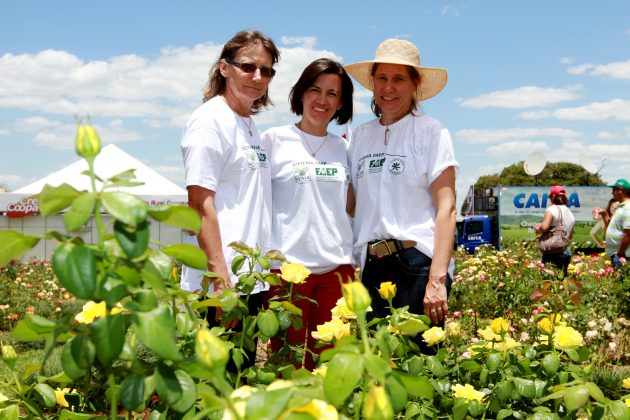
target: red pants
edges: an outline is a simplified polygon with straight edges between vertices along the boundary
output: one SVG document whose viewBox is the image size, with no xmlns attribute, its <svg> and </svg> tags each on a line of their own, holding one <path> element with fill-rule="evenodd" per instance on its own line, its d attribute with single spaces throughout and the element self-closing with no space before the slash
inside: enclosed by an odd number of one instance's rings
<svg viewBox="0 0 630 420">
<path fill-rule="evenodd" d="M 354 268 L 350 265 L 342 265 L 329 272 L 321 274 L 311 274 L 303 284 L 293 284 L 293 293 L 307 297 L 316 301 L 317 305 L 306 300 L 302 299 L 292 302 L 302 310 L 303 327 L 296 331 L 292 326 L 286 331 L 287 344 L 303 344 L 306 336 L 307 349 L 318 354 L 330 346 L 315 348 L 316 340 L 311 336 L 311 332 L 317 330 L 317 326 L 332 320 L 331 309 L 336 306 L 336 301 L 342 297 L 342 293 L 337 272 L 341 275 L 343 282 L 354 281 Z M 305 369 L 311 370 L 315 369 L 315 363 L 311 354 L 306 352 L 304 364 Z M 271 348 L 274 353 L 278 352 L 283 344 L 279 338 L 271 338 Z M 279 287 L 272 287 L 268 293 L 268 298 L 278 295 L 284 290 Z M 278 273 L 280 270 L 271 270 Z"/>
</svg>

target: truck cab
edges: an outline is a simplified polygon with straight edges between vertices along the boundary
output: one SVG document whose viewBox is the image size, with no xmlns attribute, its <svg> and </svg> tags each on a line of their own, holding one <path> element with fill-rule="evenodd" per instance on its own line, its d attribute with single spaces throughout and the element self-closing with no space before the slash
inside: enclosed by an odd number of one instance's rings
<svg viewBox="0 0 630 420">
<path fill-rule="evenodd" d="M 493 236 L 493 227 L 490 219 L 488 215 L 475 215 L 471 216 L 465 216 L 462 220 L 457 222 L 457 245 L 462 246 L 470 253 L 474 253 L 475 249 L 482 245 L 489 244 L 494 245 Z"/>
</svg>

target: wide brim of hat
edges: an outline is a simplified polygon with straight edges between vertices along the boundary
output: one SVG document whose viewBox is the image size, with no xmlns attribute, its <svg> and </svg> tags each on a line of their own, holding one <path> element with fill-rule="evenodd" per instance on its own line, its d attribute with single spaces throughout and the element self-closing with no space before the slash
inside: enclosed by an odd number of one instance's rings
<svg viewBox="0 0 630 420">
<path fill-rule="evenodd" d="M 447 70 L 442 68 L 436 68 L 411 65 L 408 62 L 397 57 L 381 57 L 377 60 L 354 63 L 344 66 L 345 70 L 359 83 L 368 90 L 373 91 L 371 72 L 372 67 L 375 63 L 394 64 L 408 65 L 415 68 L 421 74 L 421 83 L 418 87 L 416 94 L 417 101 L 426 100 L 435 96 L 444 88 L 447 82 L 448 76 Z"/>
</svg>

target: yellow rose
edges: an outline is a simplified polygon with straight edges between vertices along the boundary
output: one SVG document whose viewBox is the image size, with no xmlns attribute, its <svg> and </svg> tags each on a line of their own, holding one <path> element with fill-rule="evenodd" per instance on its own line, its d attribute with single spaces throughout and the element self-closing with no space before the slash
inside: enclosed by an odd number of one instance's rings
<svg viewBox="0 0 630 420">
<path fill-rule="evenodd" d="M 357 281 L 354 281 L 349 283 L 343 284 L 343 289 L 345 300 L 349 308 L 356 313 L 365 313 L 368 309 L 371 303 L 371 299 L 369 293 L 363 284 Z"/>
<path fill-rule="evenodd" d="M 65 398 L 65 394 L 61 390 L 57 389 L 56 391 L 55 389 L 55 394 L 57 405 L 64 407 L 69 407 L 69 403 L 67 402 Z"/>
<path fill-rule="evenodd" d="M 577 346 L 581 345 L 583 341 L 582 335 L 577 331 L 571 327 L 565 326 L 559 326 L 555 328 L 553 339 L 554 344 L 556 348 L 561 349 L 565 349 L 570 347 Z"/>
<path fill-rule="evenodd" d="M 295 386 L 295 383 L 291 381 L 282 379 L 278 379 L 273 382 L 269 384 L 266 390 L 270 391 L 287 388 L 291 388 Z"/>
<path fill-rule="evenodd" d="M 494 343 L 486 343 L 492 348 L 505 352 L 514 348 L 522 346 L 521 345 L 521 343 L 514 339 L 510 337 L 505 337 L 504 341 L 502 341 Z"/>
<path fill-rule="evenodd" d="M 288 263 L 284 262 L 282 265 L 280 270 L 282 279 L 290 283 L 299 284 L 304 283 L 307 277 L 311 274 L 310 270 L 309 270 L 302 265 L 297 263 Z"/>
<path fill-rule="evenodd" d="M 324 364 L 325 365 L 321 365 L 319 368 L 315 368 L 312 373 L 315 375 L 322 376 L 320 377 L 325 377 L 327 373 L 328 366 Z"/>
<path fill-rule="evenodd" d="M 551 335 L 553 331 L 555 326 L 566 326 L 566 322 L 561 322 L 561 318 L 562 318 L 560 314 L 549 314 L 548 316 L 541 319 L 537 322 L 538 327 L 541 332 L 548 335 Z"/>
<path fill-rule="evenodd" d="M 462 385 L 458 384 L 452 385 L 453 396 L 457 398 L 463 398 L 469 400 L 475 400 L 481 402 L 485 395 L 481 392 L 476 390 L 472 385 L 468 384 Z"/>
<path fill-rule="evenodd" d="M 505 335 L 509 330 L 509 326 L 510 326 L 508 321 L 500 317 L 495 319 L 491 322 L 490 327 L 493 332 L 498 335 Z"/>
<path fill-rule="evenodd" d="M 446 324 L 446 330 L 447 336 L 453 338 L 460 337 L 461 335 L 461 325 L 456 321 L 452 321 Z"/>
<path fill-rule="evenodd" d="M 501 341 L 502 337 L 499 335 L 495 334 L 491 327 L 492 326 L 488 326 L 484 329 L 478 329 L 477 331 L 479 335 L 481 335 L 484 340 L 489 341 Z"/>
<path fill-rule="evenodd" d="M 107 309 L 106 302 L 102 301 L 98 303 L 92 302 L 94 301 L 90 301 L 83 305 L 82 312 L 81 312 L 75 316 L 75 320 L 81 323 L 90 324 L 97 318 L 105 316 L 107 313 Z M 120 308 L 112 308 L 111 314 L 115 314 L 120 312 Z"/>
<path fill-rule="evenodd" d="M 442 328 L 438 327 L 432 327 L 426 331 L 422 335 L 423 339 L 430 347 L 444 340 L 446 334 Z"/>
<path fill-rule="evenodd" d="M 393 298 L 396 294 L 397 290 L 397 286 L 391 282 L 382 282 L 379 287 L 378 291 L 380 295 L 384 300 L 388 300 L 393 299 Z"/>
<path fill-rule="evenodd" d="M 393 409 L 390 400 L 384 387 L 380 386 L 372 385 L 369 390 L 363 406 L 363 418 L 370 419 L 392 419 L 394 415 Z"/>
<path fill-rule="evenodd" d="M 625 405 L 628 407 L 630 407 L 630 398 L 626 398 L 624 401 Z"/>
<path fill-rule="evenodd" d="M 331 342 L 334 338 L 339 339 L 342 337 L 350 335 L 350 324 L 345 323 L 339 318 L 333 318 L 332 320 L 325 323 L 317 326 L 317 331 L 314 331 L 311 333 L 312 337 L 323 342 Z"/>
<path fill-rule="evenodd" d="M 316 419 L 331 420 L 337 420 L 339 417 L 338 413 L 334 406 L 324 401 L 317 399 L 312 399 L 309 403 L 303 406 L 286 410 L 287 414 L 291 412 L 307 413 L 311 415 Z M 282 414 L 280 417 L 283 418 Z"/>
<path fill-rule="evenodd" d="M 251 395 L 258 391 L 258 389 L 248 385 L 245 385 L 233 391 L 230 395 L 231 399 L 235 402 L 234 407 L 238 414 L 240 418 L 245 418 L 246 414 L 246 410 L 247 400 Z M 235 417 L 229 409 L 224 409 L 223 415 L 221 420 L 235 420 Z"/>
<path fill-rule="evenodd" d="M 89 124 L 81 125 L 79 122 L 75 139 L 75 149 L 78 155 L 84 158 L 93 158 L 100 153 L 101 147 L 101 141 L 94 127 Z"/>
<path fill-rule="evenodd" d="M 346 303 L 345 299 L 346 298 L 342 297 L 336 301 L 336 305 L 332 310 L 331 308 L 331 313 L 333 318 L 340 318 L 346 321 L 352 319 L 356 319 L 357 317 L 356 313 L 351 310 Z"/>
<path fill-rule="evenodd" d="M 630 377 L 625 379 L 624 379 L 622 384 L 623 386 L 623 388 L 630 389 Z"/>
</svg>

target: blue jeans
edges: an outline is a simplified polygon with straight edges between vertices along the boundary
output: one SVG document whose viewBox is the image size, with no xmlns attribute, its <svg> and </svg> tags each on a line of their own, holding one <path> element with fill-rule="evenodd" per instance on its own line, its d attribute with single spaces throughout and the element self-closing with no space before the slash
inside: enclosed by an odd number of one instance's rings
<svg viewBox="0 0 630 420">
<path fill-rule="evenodd" d="M 368 290 L 372 299 L 372 311 L 367 313 L 368 322 L 374 318 L 383 318 L 391 313 L 387 308 L 388 302 L 380 297 L 378 290 L 380 283 L 390 281 L 397 285 L 397 292 L 392 302 L 393 306 L 397 308 L 404 306 L 409 306 L 409 312 L 422 315 L 424 311 L 423 301 L 430 271 L 431 259 L 416 248 L 409 248 L 400 251 L 395 254 L 379 259 L 368 255 L 365 264 L 362 276 L 362 282 Z M 422 340 L 421 333 L 414 340 L 424 352 L 428 349 Z M 447 296 L 450 292 L 452 279 L 447 275 L 446 286 Z M 438 326 L 444 327 L 443 320 Z"/>
</svg>

